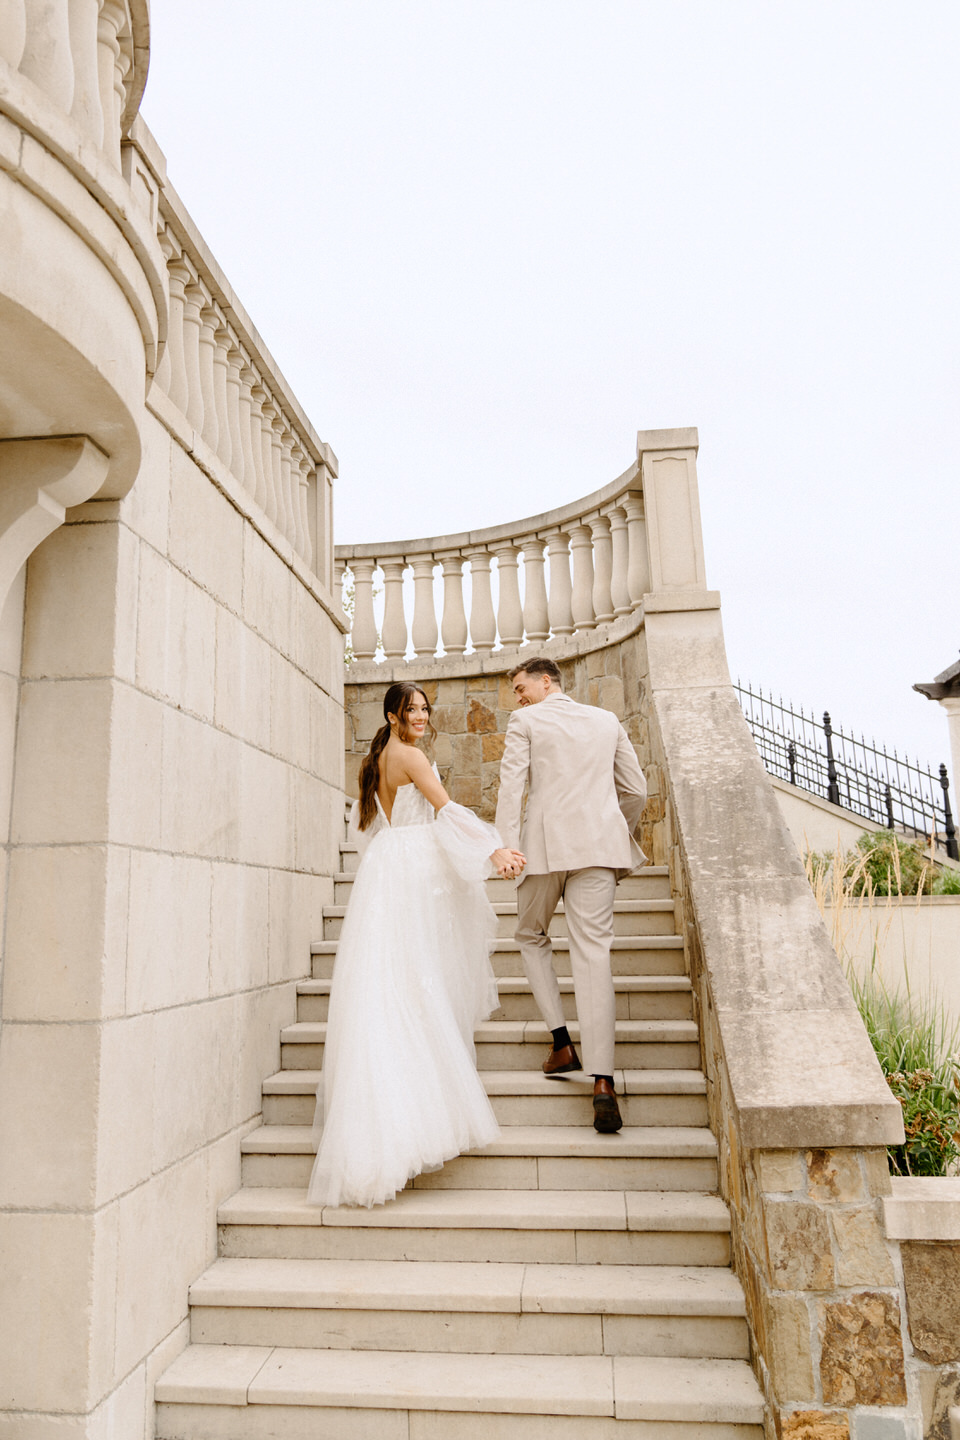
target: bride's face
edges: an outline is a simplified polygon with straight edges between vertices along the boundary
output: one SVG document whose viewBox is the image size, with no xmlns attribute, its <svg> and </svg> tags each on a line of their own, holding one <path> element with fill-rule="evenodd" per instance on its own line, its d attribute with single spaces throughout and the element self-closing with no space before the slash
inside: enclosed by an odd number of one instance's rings
<svg viewBox="0 0 960 1440">
<path fill-rule="evenodd" d="M 429 709 L 426 698 L 423 694 L 418 692 L 413 698 L 402 720 L 398 725 L 398 732 L 401 739 L 408 743 L 414 743 L 423 737 L 426 731 L 429 720 Z"/>
</svg>

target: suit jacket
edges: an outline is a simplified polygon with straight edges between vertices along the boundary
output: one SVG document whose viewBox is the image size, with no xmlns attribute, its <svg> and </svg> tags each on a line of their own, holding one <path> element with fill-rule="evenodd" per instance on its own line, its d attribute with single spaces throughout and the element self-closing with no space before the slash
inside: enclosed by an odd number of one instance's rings
<svg viewBox="0 0 960 1440">
<path fill-rule="evenodd" d="M 528 859 L 525 874 L 537 874 L 599 866 L 615 869 L 622 875 L 638 868 L 647 860 L 633 836 L 646 800 L 646 783 L 635 752 L 621 724 L 611 712 L 580 703 L 557 691 L 539 703 L 516 710 L 508 724 L 501 767 L 496 825 L 505 846 L 522 850 Z M 527 786 L 527 807 L 521 821 L 523 786 Z"/>
</svg>

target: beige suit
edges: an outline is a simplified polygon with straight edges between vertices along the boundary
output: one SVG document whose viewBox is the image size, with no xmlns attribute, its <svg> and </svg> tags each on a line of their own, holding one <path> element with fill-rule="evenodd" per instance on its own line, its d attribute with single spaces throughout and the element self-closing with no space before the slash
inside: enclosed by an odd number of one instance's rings
<svg viewBox="0 0 960 1440">
<path fill-rule="evenodd" d="M 518 888 L 518 938 L 526 974 L 547 1027 L 554 1030 L 564 1023 L 548 928 L 559 899 L 564 898 L 584 1070 L 594 1074 L 613 1074 L 615 1010 L 610 958 L 616 878 L 640 867 L 646 859 L 633 837 L 646 799 L 646 783 L 630 741 L 616 717 L 608 711 L 580 704 L 559 692 L 551 692 L 542 702 L 519 709 L 509 719 L 501 768 L 496 824 L 505 846 L 522 850 L 528 862 Z M 524 786 L 527 790 L 526 811 L 522 813 Z"/>
</svg>

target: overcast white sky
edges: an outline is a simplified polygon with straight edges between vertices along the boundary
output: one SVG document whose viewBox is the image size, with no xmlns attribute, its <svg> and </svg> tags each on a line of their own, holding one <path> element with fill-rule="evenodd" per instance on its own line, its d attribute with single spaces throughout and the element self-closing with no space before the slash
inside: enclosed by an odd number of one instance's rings
<svg viewBox="0 0 960 1440">
<path fill-rule="evenodd" d="M 152 65 L 142 112 L 167 156 L 170 176 L 316 427 L 339 455 L 338 542 L 425 536 L 508 521 L 573 500 L 611 480 L 632 462 L 636 429 L 696 424 L 708 582 L 721 590 L 731 670 L 927 762 L 950 761 L 944 712 L 909 688 L 949 665 L 958 653 L 958 136 L 960 7 L 952 0 L 370 0 L 152 0 Z"/>
</svg>

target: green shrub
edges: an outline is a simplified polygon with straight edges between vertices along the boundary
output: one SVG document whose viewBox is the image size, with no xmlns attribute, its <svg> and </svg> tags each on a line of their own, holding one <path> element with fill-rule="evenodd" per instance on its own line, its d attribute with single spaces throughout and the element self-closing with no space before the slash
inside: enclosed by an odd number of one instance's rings
<svg viewBox="0 0 960 1440">
<path fill-rule="evenodd" d="M 960 870 L 949 869 L 944 867 L 935 878 L 931 892 L 936 895 L 955 895 L 960 894 Z"/>
</svg>

